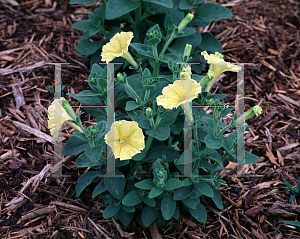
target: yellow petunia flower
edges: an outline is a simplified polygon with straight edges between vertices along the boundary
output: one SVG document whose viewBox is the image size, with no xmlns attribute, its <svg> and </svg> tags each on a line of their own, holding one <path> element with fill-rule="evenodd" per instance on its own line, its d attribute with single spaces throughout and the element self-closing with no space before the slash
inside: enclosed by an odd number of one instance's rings
<svg viewBox="0 0 300 239">
<path fill-rule="evenodd" d="M 220 75 L 225 72 L 228 71 L 237 72 L 242 69 L 241 68 L 241 67 L 232 64 L 228 62 L 225 62 L 223 58 L 223 55 L 217 52 L 214 54 L 210 54 L 210 55 L 205 51 L 200 54 L 203 55 L 208 64 L 211 64 L 210 69 L 213 72 L 214 76 L 214 77 L 208 84 L 206 91 L 209 92 L 212 86 Z"/>
<path fill-rule="evenodd" d="M 111 39 L 107 44 L 103 46 L 101 56 L 102 57 L 101 61 L 106 61 L 106 63 L 111 62 L 114 58 L 118 57 L 122 57 L 125 59 L 135 67 L 137 68 L 138 66 L 128 51 L 128 48 L 133 37 L 134 37 L 132 32 L 122 32 L 114 35 Z"/>
<path fill-rule="evenodd" d="M 61 100 L 59 99 L 55 99 L 51 104 L 48 109 L 48 127 L 50 130 L 51 135 L 55 138 L 58 138 L 58 135 L 61 128 L 64 123 L 68 123 L 70 125 L 74 128 L 81 132 L 83 132 L 81 128 L 73 123 L 67 122 L 68 120 L 72 120 L 74 119 L 70 116 L 68 114 L 61 104 Z"/>
<path fill-rule="evenodd" d="M 163 95 L 161 95 L 156 98 L 157 102 L 157 105 L 161 105 L 165 108 L 167 109 L 171 109 L 176 108 L 181 105 L 182 105 L 183 107 L 184 103 L 192 102 L 193 99 L 197 98 L 198 94 L 201 93 L 201 88 L 200 84 L 195 81 L 196 80 L 191 79 L 191 95 L 186 96 L 185 91 L 184 84 L 185 86 L 185 80 L 178 80 L 176 81 L 172 84 L 170 84 L 162 90 Z"/>
<path fill-rule="evenodd" d="M 111 130 L 105 135 L 105 141 L 112 149 L 114 153 L 115 158 L 120 158 L 120 160 L 126 160 L 130 159 L 135 155 L 139 153 L 145 148 L 144 138 L 145 138 L 143 134 L 142 129 L 138 127 L 138 122 L 132 121 L 120 120 L 122 121 L 117 121 L 113 123 Z"/>
</svg>

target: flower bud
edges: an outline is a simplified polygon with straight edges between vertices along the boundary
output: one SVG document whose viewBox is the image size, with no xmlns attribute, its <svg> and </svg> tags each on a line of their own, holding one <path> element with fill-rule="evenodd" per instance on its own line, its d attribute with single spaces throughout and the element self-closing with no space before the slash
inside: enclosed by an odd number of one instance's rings
<svg viewBox="0 0 300 239">
<path fill-rule="evenodd" d="M 147 117 L 152 117 L 153 113 L 153 111 L 149 106 L 146 110 L 146 113 Z"/>
<path fill-rule="evenodd" d="M 237 121 L 236 121 L 238 124 L 254 116 L 259 116 L 260 113 L 261 115 L 262 109 L 260 106 L 257 105 L 253 107 L 237 119 Z"/>
<path fill-rule="evenodd" d="M 142 79 L 143 87 L 146 89 L 150 90 L 155 88 L 157 82 L 157 78 L 152 78 L 152 76 L 150 70 L 147 68 L 146 68 L 143 73 Z"/>
<path fill-rule="evenodd" d="M 186 44 L 184 52 L 184 57 L 187 58 L 189 57 L 192 49 L 192 45 L 188 44 Z"/>
<path fill-rule="evenodd" d="M 126 73 L 118 73 L 117 76 L 118 81 L 123 84 L 126 84 L 126 77 L 127 77 Z"/>
<path fill-rule="evenodd" d="M 193 20 L 194 16 L 194 15 L 190 13 L 189 12 L 181 22 L 178 27 L 178 32 L 179 32 L 184 29 L 187 25 L 189 23 Z"/>
<path fill-rule="evenodd" d="M 161 40 L 162 36 L 162 33 L 161 32 L 158 24 L 157 24 L 151 28 L 147 31 L 145 40 L 145 44 L 150 45 L 154 45 L 158 44 Z"/>
</svg>

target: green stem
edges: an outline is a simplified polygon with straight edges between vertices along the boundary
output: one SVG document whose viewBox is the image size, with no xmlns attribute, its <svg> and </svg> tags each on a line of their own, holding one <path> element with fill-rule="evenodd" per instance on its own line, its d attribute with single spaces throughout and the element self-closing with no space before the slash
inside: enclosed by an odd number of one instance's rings
<svg viewBox="0 0 300 239">
<path fill-rule="evenodd" d="M 194 139 L 196 143 L 197 152 L 199 153 L 199 145 L 197 133 L 197 120 L 194 124 Z"/>
<path fill-rule="evenodd" d="M 154 128 L 154 124 L 155 126 L 153 118 L 153 116 L 150 120 L 150 124 L 152 128 Z"/>
<path fill-rule="evenodd" d="M 139 6 L 136 10 L 135 18 L 136 20 L 136 26 L 138 29 L 141 23 L 141 4 L 143 3 L 140 2 Z"/>
<path fill-rule="evenodd" d="M 161 119 L 161 118 L 158 114 L 154 128 L 155 129 L 159 126 Z"/>
<path fill-rule="evenodd" d="M 159 59 L 160 60 L 162 60 L 165 52 L 167 49 L 169 45 L 175 37 L 176 35 L 173 31 L 170 37 L 164 46 L 160 54 Z"/>
<path fill-rule="evenodd" d="M 151 90 L 147 89 L 146 90 L 144 98 L 144 103 L 147 103 L 148 99 L 149 99 L 150 93 Z"/>
<path fill-rule="evenodd" d="M 174 83 L 177 79 L 177 74 L 173 72 L 173 81 Z"/>
<path fill-rule="evenodd" d="M 130 13 L 128 13 L 124 16 L 127 16 L 129 21 L 129 24 L 130 22 L 133 26 L 135 23 L 135 22 L 131 16 Z"/>
<path fill-rule="evenodd" d="M 221 130 L 220 133 L 217 134 L 216 138 L 219 138 L 227 129 L 231 127 L 231 124 L 228 125 Z"/>
<path fill-rule="evenodd" d="M 217 133 L 218 123 L 218 119 L 215 119 L 214 122 L 214 132 L 213 133 L 215 137 L 217 137 Z"/>
<path fill-rule="evenodd" d="M 157 50 L 157 46 L 156 44 L 151 47 L 153 47 L 153 51 L 155 59 L 155 64 L 153 77 L 156 78 L 158 77 L 159 70 L 160 64 Z"/>
<path fill-rule="evenodd" d="M 127 83 L 125 84 L 124 84 L 127 88 L 135 97 L 140 105 L 142 104 L 142 102 L 140 98 L 136 92 L 128 85 L 128 83 Z"/>
</svg>

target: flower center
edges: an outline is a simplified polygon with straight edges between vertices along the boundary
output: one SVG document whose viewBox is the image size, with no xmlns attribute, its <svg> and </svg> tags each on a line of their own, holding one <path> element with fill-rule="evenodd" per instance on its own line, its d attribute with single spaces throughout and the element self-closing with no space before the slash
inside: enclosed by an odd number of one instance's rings
<svg viewBox="0 0 300 239">
<path fill-rule="evenodd" d="M 125 141 L 122 139 L 120 139 L 118 140 L 120 144 L 123 144 Z"/>
</svg>

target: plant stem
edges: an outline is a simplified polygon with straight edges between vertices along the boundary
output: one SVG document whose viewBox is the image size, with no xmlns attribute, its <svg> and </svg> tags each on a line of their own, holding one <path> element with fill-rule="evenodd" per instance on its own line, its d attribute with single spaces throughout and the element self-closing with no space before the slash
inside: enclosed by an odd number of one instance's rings
<svg viewBox="0 0 300 239">
<path fill-rule="evenodd" d="M 148 99 L 149 99 L 150 93 L 151 90 L 147 89 L 146 90 L 144 98 L 144 103 L 147 103 Z"/>
<path fill-rule="evenodd" d="M 158 77 L 159 70 L 160 64 L 158 56 L 157 47 L 156 43 L 155 45 L 151 46 L 153 47 L 153 51 L 155 59 L 155 64 L 153 77 L 156 78 Z"/>
<path fill-rule="evenodd" d="M 222 129 L 220 133 L 217 134 L 216 138 L 219 138 L 230 126 L 231 128 L 231 124 L 228 125 Z"/>
<path fill-rule="evenodd" d="M 128 13 L 124 16 L 127 16 L 129 21 L 129 24 L 130 22 L 133 26 L 135 23 L 135 22 L 131 16 L 130 13 Z"/>
<path fill-rule="evenodd" d="M 176 35 L 176 33 L 175 35 L 173 31 L 170 37 L 164 46 L 160 54 L 159 59 L 160 60 L 162 60 L 165 52 L 167 49 L 169 45 L 175 37 Z"/>
<path fill-rule="evenodd" d="M 141 23 L 141 4 L 143 3 L 140 2 L 139 6 L 136 10 L 135 18 L 136 20 L 136 26 L 138 29 Z"/>
<path fill-rule="evenodd" d="M 197 152 L 199 153 L 199 145 L 197 133 L 197 120 L 194 124 L 194 139 L 196 143 Z"/>
<path fill-rule="evenodd" d="M 140 105 L 142 104 L 142 102 L 140 98 L 136 92 L 130 87 L 128 83 L 127 83 L 125 84 L 124 84 L 127 88 L 135 97 Z"/>
</svg>

